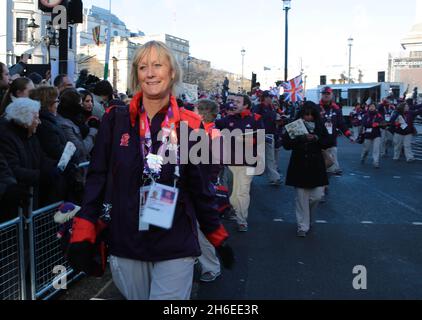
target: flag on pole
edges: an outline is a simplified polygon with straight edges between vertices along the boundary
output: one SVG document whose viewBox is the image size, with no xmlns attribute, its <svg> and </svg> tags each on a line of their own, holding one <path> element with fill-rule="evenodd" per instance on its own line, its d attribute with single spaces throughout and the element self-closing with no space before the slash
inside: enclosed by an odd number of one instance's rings
<svg viewBox="0 0 422 320">
<path fill-rule="evenodd" d="M 93 39 L 97 46 L 99 46 L 101 43 L 100 38 L 101 26 L 99 25 L 95 27 L 92 30 L 93 35 Z"/>
<path fill-rule="evenodd" d="M 304 97 L 304 92 L 302 75 L 298 76 L 293 79 L 288 81 L 283 84 L 284 89 L 284 93 L 286 96 L 286 101 L 296 102 L 303 101 Z"/>
</svg>

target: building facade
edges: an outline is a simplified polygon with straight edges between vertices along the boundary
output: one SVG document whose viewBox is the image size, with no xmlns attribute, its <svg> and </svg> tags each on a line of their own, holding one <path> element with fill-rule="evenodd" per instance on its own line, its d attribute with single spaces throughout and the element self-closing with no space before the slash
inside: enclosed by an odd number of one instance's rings
<svg viewBox="0 0 422 320">
<path fill-rule="evenodd" d="M 29 60 L 29 64 L 47 64 L 51 61 L 52 74 L 58 73 L 58 48 L 52 43 L 47 31 L 48 24 L 51 20 L 51 14 L 41 12 L 38 8 L 38 0 L 0 0 L 0 10 L 4 15 L 4 19 L 0 19 L 0 60 L 10 66 L 18 62 L 22 54 L 27 53 L 32 54 L 32 59 Z M 76 55 L 77 51 L 76 40 L 76 27 L 72 24 L 69 28 L 68 73 L 72 75 L 76 75 Z M 29 28 L 28 25 L 33 22 L 39 27 L 35 28 Z M 49 40 L 52 45 L 49 51 L 48 44 Z"/>
</svg>

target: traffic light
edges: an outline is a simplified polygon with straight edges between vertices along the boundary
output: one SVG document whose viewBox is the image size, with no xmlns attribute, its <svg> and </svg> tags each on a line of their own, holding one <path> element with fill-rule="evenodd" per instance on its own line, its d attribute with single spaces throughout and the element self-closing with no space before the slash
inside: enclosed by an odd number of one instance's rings
<svg viewBox="0 0 422 320">
<path fill-rule="evenodd" d="M 327 77 L 325 75 L 321 75 L 320 78 L 320 85 L 326 85 L 327 83 Z"/>
<path fill-rule="evenodd" d="M 251 90 L 256 87 L 257 79 L 257 75 L 254 73 L 252 73 L 252 79 Z"/>
<path fill-rule="evenodd" d="M 68 23 L 70 24 L 74 24 L 83 23 L 83 5 L 82 0 L 68 0 L 67 11 L 68 9 Z"/>
<path fill-rule="evenodd" d="M 378 72 L 378 82 L 381 83 L 385 82 L 385 72 Z"/>
</svg>

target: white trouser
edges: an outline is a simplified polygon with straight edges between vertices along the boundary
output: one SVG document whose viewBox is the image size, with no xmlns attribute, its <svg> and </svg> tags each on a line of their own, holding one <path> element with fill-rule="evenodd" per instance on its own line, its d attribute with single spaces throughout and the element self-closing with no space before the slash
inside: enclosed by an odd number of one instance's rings
<svg viewBox="0 0 422 320">
<path fill-rule="evenodd" d="M 318 187 L 313 189 L 304 189 L 298 188 L 296 189 L 297 193 L 296 202 L 296 213 L 298 228 L 301 231 L 308 232 L 310 229 L 311 220 L 311 216 L 317 207 L 320 201 L 324 195 L 324 187 Z"/>
<path fill-rule="evenodd" d="M 212 272 L 214 274 L 219 274 L 221 271 L 220 261 L 216 255 L 216 252 L 214 247 L 206 238 L 202 231 L 200 230 L 198 224 L 198 238 L 202 254 L 198 259 L 201 266 L 201 273 L 204 274 L 208 272 Z"/>
<path fill-rule="evenodd" d="M 271 143 L 267 142 L 266 141 L 265 148 L 265 157 L 266 173 L 270 182 L 280 181 L 280 175 L 277 170 L 277 165 L 275 155 L 274 138 Z"/>
<path fill-rule="evenodd" d="M 414 159 L 414 155 L 412 151 L 412 147 L 411 145 L 413 137 L 414 136 L 410 134 L 405 136 L 399 134 L 395 134 L 394 137 L 394 160 L 399 160 L 401 155 L 402 150 L 404 147 L 404 153 L 407 161 L 415 160 Z"/>
<path fill-rule="evenodd" d="M 237 219 L 238 224 L 243 224 L 247 225 L 248 213 L 249 208 L 250 204 L 250 189 L 252 181 L 254 176 L 248 174 L 248 167 L 244 166 L 230 166 L 229 168 L 233 175 L 233 183 L 232 194 L 230 198 L 230 202 L 234 209 L 236 213 Z"/>
<path fill-rule="evenodd" d="M 125 297 L 129 300 L 189 300 L 191 294 L 195 259 L 192 257 L 153 263 L 127 259 L 110 256 L 110 263 L 113 280 L 116 286 Z"/>
<path fill-rule="evenodd" d="M 392 133 L 389 130 L 383 129 L 381 131 L 381 141 L 380 152 L 382 157 L 386 155 L 388 151 L 388 144 L 389 140 L 393 145 L 393 137 Z"/>
<path fill-rule="evenodd" d="M 337 147 L 334 147 L 327 149 L 327 153 L 328 151 L 331 156 L 332 156 L 334 163 L 331 167 L 327 169 L 327 172 L 331 173 L 335 173 L 340 170 L 341 170 L 340 167 L 338 160 L 338 149 Z"/>
<path fill-rule="evenodd" d="M 363 146 L 363 149 L 361 157 L 362 160 L 365 160 L 369 153 L 371 148 L 372 148 L 372 152 L 373 160 L 374 165 L 378 166 L 380 161 L 380 152 L 381 138 L 379 137 L 372 140 L 370 139 L 365 139 Z"/>
<path fill-rule="evenodd" d="M 275 159 L 276 169 L 278 173 L 280 173 L 279 162 L 281 158 L 281 153 L 283 148 L 282 147 L 280 148 L 275 148 Z"/>
<path fill-rule="evenodd" d="M 357 139 L 359 136 L 361 129 L 360 125 L 359 127 L 353 127 L 352 130 L 354 139 Z"/>
</svg>

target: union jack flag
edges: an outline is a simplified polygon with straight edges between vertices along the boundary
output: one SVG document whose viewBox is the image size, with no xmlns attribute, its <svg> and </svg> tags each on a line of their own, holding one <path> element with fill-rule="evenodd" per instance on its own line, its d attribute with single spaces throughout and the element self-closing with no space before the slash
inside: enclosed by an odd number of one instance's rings
<svg viewBox="0 0 422 320">
<path fill-rule="evenodd" d="M 294 103 L 295 102 L 303 101 L 304 97 L 303 89 L 304 90 L 303 84 L 302 75 L 299 76 L 283 84 L 284 89 L 284 93 L 286 97 L 285 101 L 290 101 Z"/>
</svg>

